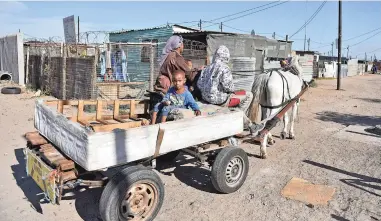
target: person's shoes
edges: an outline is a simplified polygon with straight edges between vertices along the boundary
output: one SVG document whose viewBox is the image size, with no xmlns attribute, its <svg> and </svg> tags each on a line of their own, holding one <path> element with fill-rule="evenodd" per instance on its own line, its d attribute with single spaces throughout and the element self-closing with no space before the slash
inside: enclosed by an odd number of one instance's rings
<svg viewBox="0 0 381 221">
<path fill-rule="evenodd" d="M 251 135 L 255 137 L 256 136 L 260 133 L 259 132 L 263 130 L 265 125 L 263 124 L 257 124 L 253 123 L 250 127 L 249 125 L 249 128 Z"/>
</svg>

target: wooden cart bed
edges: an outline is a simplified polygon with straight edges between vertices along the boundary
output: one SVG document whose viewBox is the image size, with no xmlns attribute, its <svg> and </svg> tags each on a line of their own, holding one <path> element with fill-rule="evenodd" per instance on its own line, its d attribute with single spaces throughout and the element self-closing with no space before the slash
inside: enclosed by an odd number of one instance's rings
<svg viewBox="0 0 381 221">
<path fill-rule="evenodd" d="M 181 149 L 232 136 L 243 132 L 243 112 L 239 110 L 226 110 L 206 116 L 201 116 L 153 125 L 145 126 L 141 124 L 147 116 L 147 105 L 146 101 L 132 100 L 90 101 L 65 101 L 57 100 L 51 101 L 37 100 L 35 111 L 35 129 L 43 136 L 72 160 L 88 171 L 98 170 L 116 166 Z M 93 105 L 97 107 L 92 115 L 83 110 L 85 105 Z M 121 104 L 129 107 L 125 114 L 120 109 Z M 161 142 L 158 149 L 158 136 Z M 103 108 L 108 105 L 114 108 Z"/>
<path fill-rule="evenodd" d="M 68 116 L 66 116 L 70 121 L 77 122 L 84 126 L 92 128 L 94 132 L 104 132 L 111 131 L 117 128 L 126 129 L 137 127 L 148 124 L 148 114 L 148 101 L 144 100 L 136 100 L 133 99 L 129 100 L 47 100 L 43 103 L 48 106 L 56 107 L 57 112 L 66 115 L 63 110 L 66 108 L 70 109 L 72 113 Z M 85 113 L 84 109 L 85 105 L 95 106 L 95 114 L 91 114 Z M 120 105 L 129 105 L 128 114 L 122 114 L 120 110 Z M 137 114 L 136 110 L 138 106 L 143 106 L 143 113 Z M 111 112 L 106 106 L 112 106 Z"/>
</svg>

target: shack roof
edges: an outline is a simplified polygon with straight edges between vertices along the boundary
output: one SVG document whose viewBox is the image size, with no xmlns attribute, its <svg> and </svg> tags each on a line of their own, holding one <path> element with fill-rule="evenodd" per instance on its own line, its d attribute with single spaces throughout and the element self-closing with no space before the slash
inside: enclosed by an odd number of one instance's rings
<svg viewBox="0 0 381 221">
<path fill-rule="evenodd" d="M 131 32 L 138 31 L 154 30 L 155 29 L 169 28 L 171 27 L 175 29 L 175 31 L 181 32 L 183 31 L 187 32 L 186 31 L 192 32 L 197 31 L 199 30 L 195 29 L 179 25 L 176 24 L 168 26 L 169 25 L 167 25 L 152 27 L 151 28 L 137 29 L 122 30 L 110 32 L 110 34 L 118 34 Z"/>
</svg>

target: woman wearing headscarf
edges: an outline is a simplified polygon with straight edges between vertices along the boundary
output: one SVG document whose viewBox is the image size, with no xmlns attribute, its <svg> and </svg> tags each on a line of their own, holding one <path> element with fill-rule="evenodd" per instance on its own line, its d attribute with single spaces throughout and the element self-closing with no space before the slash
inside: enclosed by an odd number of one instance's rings
<svg viewBox="0 0 381 221">
<path fill-rule="evenodd" d="M 162 54 L 160 60 L 160 70 L 159 75 L 154 86 L 155 91 L 160 92 L 164 94 L 167 92 L 171 85 L 172 79 L 172 75 L 176 70 L 180 70 L 184 71 L 186 75 L 187 85 L 190 86 L 196 72 L 197 71 L 191 70 L 184 58 L 181 54 L 184 50 L 183 39 L 181 36 L 176 36 L 174 35 L 169 38 L 166 45 L 163 49 Z"/>
<path fill-rule="evenodd" d="M 228 48 L 222 44 L 216 51 L 213 58 L 212 63 L 203 70 L 197 82 L 197 88 L 201 91 L 202 99 L 207 102 L 213 104 L 223 106 L 231 107 L 236 107 L 244 111 L 246 115 L 250 105 L 253 97 L 252 92 L 244 91 L 236 91 L 234 86 L 232 73 L 228 65 L 230 58 L 230 54 Z M 245 116 L 245 122 L 246 126 L 250 126 L 251 124 L 250 120 Z"/>
</svg>

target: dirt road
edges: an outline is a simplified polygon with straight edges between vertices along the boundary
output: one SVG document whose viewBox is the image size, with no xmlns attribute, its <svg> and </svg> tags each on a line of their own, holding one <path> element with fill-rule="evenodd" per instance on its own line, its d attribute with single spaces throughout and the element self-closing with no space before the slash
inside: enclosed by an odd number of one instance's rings
<svg viewBox="0 0 381 221">
<path fill-rule="evenodd" d="M 268 148 L 269 157 L 265 160 L 258 159 L 259 146 L 247 144 L 243 147 L 249 155 L 250 169 L 247 180 L 241 189 L 234 194 L 224 195 L 215 193 L 209 179 L 209 169 L 195 166 L 191 158 L 186 155 L 178 157 L 177 166 L 168 165 L 161 171 L 160 176 L 165 183 L 166 194 L 164 204 L 156 220 L 160 221 L 175 220 L 183 221 L 234 220 L 246 221 L 257 220 L 342 220 L 381 220 L 381 137 L 364 133 L 363 128 L 381 123 L 381 75 L 366 75 L 342 79 L 342 91 L 336 91 L 336 80 L 318 80 L 318 88 L 311 88 L 302 99 L 299 121 L 296 125 L 296 140 L 281 140 L 276 137 L 276 144 Z M 0 95 L 0 138 L 1 142 L 0 159 L 0 214 L 1 220 L 8 221 L 24 220 L 33 221 L 68 220 L 72 221 L 81 220 L 92 221 L 99 220 L 98 205 L 101 190 L 78 192 L 75 200 L 64 200 L 60 206 L 39 203 L 39 190 L 30 178 L 26 177 L 22 149 L 26 143 L 21 135 L 33 129 L 34 99 L 21 99 L 32 95 Z M 292 177 L 298 177 L 316 184 L 323 184 L 336 188 L 333 198 L 326 206 L 318 206 L 312 207 L 300 202 L 289 200 L 281 196 L 280 191 Z M 280 126 L 273 131 L 275 136 L 279 136 Z"/>
</svg>

